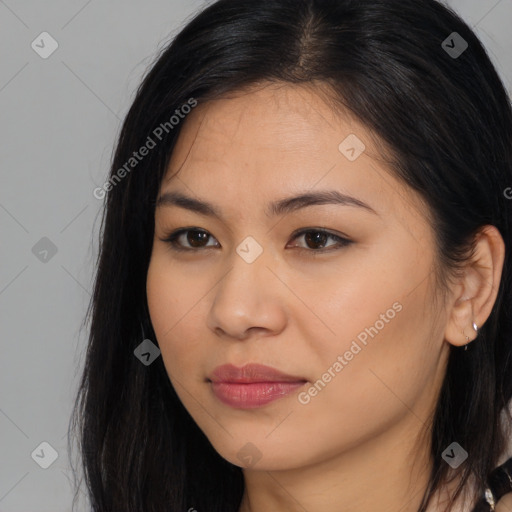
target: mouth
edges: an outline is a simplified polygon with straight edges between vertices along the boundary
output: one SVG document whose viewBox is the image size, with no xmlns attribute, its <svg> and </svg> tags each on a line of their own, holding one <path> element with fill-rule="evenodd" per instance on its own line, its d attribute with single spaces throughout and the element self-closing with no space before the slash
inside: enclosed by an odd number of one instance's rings
<svg viewBox="0 0 512 512">
<path fill-rule="evenodd" d="M 286 374 L 268 366 L 257 364 L 248 364 L 241 368 L 230 365 L 223 365 L 216 368 L 207 380 L 211 384 L 211 388 L 215 396 L 223 403 L 235 408 L 248 409 L 257 408 L 284 397 L 303 386 L 308 382 L 305 378 Z"/>
</svg>

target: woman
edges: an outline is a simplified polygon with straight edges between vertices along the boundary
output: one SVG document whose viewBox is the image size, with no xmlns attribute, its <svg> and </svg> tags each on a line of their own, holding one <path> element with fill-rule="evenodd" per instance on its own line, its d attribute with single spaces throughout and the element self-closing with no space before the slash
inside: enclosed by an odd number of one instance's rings
<svg viewBox="0 0 512 512">
<path fill-rule="evenodd" d="M 108 181 L 94 195 L 106 198 L 88 352 L 74 417 L 93 511 L 290 511 L 481 511 L 509 507 L 512 488 L 509 403 L 512 396 L 512 200 L 512 111 L 506 91 L 478 38 L 456 14 L 434 0 L 265 0 L 219 0 L 197 15 L 162 53 L 145 78 L 124 123 Z"/>
</svg>

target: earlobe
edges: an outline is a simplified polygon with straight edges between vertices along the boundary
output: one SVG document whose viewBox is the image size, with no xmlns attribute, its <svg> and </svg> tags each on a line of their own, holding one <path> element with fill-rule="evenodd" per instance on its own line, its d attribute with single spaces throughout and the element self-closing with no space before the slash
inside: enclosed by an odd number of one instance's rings
<svg viewBox="0 0 512 512">
<path fill-rule="evenodd" d="M 459 298 L 452 307 L 451 315 L 448 321 L 445 332 L 445 340 L 455 346 L 461 347 L 470 343 L 476 338 L 476 332 L 478 329 L 478 325 L 473 306 L 473 298 Z M 477 327 L 476 331 L 473 326 Z"/>
<path fill-rule="evenodd" d="M 485 226 L 478 234 L 473 256 L 466 266 L 463 276 L 458 284 L 445 332 L 445 340 L 455 346 L 466 346 L 476 338 L 478 331 L 487 320 L 495 303 L 501 279 L 505 252 L 505 246 L 501 235 L 495 226 Z"/>
</svg>

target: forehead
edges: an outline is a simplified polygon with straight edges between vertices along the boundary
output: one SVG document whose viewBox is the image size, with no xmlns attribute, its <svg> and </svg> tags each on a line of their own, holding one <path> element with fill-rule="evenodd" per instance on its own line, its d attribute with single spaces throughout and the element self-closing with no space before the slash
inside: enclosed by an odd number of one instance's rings
<svg viewBox="0 0 512 512">
<path fill-rule="evenodd" d="M 183 125 L 162 184 L 162 190 L 187 191 L 202 197 L 215 197 L 233 207 L 251 198 L 269 201 L 289 192 L 328 188 L 359 197 L 381 211 L 395 211 L 401 208 L 423 210 L 418 196 L 390 173 L 378 139 L 352 115 L 341 113 L 326 101 L 325 91 L 315 92 L 310 86 L 274 85 L 254 88 L 217 100 L 201 103 L 188 115 Z M 354 151 L 347 153 L 351 146 L 355 147 L 357 158 L 353 159 Z"/>
<path fill-rule="evenodd" d="M 175 169 L 184 162 L 185 157 L 197 159 L 218 160 L 220 163 L 236 159 L 244 154 L 255 156 L 255 151 L 261 153 L 262 159 L 271 154 L 273 158 L 282 158 L 292 162 L 295 157 L 301 159 L 308 155 L 322 162 L 334 162 L 341 156 L 338 149 L 339 143 L 350 133 L 359 134 L 360 138 L 365 140 L 366 154 L 374 152 L 368 131 L 351 116 L 345 114 L 341 117 L 321 99 L 320 90 L 315 93 L 311 87 L 291 85 L 272 85 L 249 88 L 223 98 L 199 104 L 186 119 L 171 160 L 171 168 Z M 229 148 L 229 155 L 223 152 Z"/>
</svg>

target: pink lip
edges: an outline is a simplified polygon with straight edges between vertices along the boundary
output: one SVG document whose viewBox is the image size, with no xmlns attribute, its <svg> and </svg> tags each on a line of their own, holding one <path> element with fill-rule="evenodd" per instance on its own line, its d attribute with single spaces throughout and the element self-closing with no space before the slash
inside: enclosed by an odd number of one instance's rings
<svg viewBox="0 0 512 512">
<path fill-rule="evenodd" d="M 241 368 L 230 365 L 223 365 L 216 368 L 209 379 L 214 393 L 219 400 L 228 405 L 238 408 L 257 408 L 289 394 L 303 385 L 307 382 L 304 378 L 285 374 L 273 368 L 258 364 L 248 364 Z"/>
</svg>

